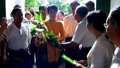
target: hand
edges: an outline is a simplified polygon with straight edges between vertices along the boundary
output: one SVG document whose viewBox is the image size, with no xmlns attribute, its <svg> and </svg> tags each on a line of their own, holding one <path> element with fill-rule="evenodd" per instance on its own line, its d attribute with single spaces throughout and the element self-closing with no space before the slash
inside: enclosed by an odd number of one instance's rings
<svg viewBox="0 0 120 68">
<path fill-rule="evenodd" d="M 81 65 L 87 66 L 87 60 L 81 60 L 77 62 L 81 64 L 83 64 Z"/>
<path fill-rule="evenodd" d="M 79 63 L 78 62 L 75 66 L 77 67 L 74 68 L 87 68 L 85 66 Z"/>
</svg>

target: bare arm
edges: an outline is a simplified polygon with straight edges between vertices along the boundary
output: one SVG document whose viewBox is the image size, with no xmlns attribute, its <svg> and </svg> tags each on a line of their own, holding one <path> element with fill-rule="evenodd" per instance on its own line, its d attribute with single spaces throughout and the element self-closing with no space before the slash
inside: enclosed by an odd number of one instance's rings
<svg viewBox="0 0 120 68">
<path fill-rule="evenodd" d="M 58 45 L 61 47 L 59 48 L 69 49 L 74 48 L 78 48 L 79 46 L 80 45 L 72 41 L 68 42 L 60 43 Z"/>
<path fill-rule="evenodd" d="M 60 41 L 63 41 L 65 38 L 65 33 L 62 23 L 60 21 Z"/>
</svg>

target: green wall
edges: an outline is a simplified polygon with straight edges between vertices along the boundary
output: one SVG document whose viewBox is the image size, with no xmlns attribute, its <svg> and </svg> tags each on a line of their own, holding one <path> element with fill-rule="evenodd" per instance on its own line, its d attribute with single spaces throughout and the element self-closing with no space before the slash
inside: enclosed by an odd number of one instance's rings
<svg viewBox="0 0 120 68">
<path fill-rule="evenodd" d="M 5 12 L 6 14 L 5 7 L 5 0 L 0 0 L 0 17 L 4 17 L 3 16 L 5 17 L 6 16 Z"/>
<path fill-rule="evenodd" d="M 96 0 L 96 6 L 97 4 L 96 9 L 98 10 L 102 10 L 106 12 L 108 14 L 110 10 L 110 0 Z"/>
</svg>

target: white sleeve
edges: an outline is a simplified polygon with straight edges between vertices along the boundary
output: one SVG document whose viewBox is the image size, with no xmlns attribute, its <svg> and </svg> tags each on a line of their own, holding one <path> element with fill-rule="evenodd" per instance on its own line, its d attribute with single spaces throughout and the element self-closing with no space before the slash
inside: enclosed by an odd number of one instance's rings
<svg viewBox="0 0 120 68">
<path fill-rule="evenodd" d="M 81 24 L 78 24 L 76 28 L 75 32 L 72 39 L 73 42 L 80 44 L 85 34 L 84 35 L 85 31 L 84 30 L 85 26 Z"/>
<path fill-rule="evenodd" d="M 91 65 L 90 68 L 105 68 L 105 55 L 106 51 L 103 47 L 97 46 L 99 47 L 96 47 L 95 51 L 93 53 L 93 57 L 91 61 Z M 99 43 L 99 45 L 100 45 L 100 44 Z"/>
<path fill-rule="evenodd" d="M 112 59 L 112 63 L 110 68 L 120 68 L 120 48 L 118 47 L 117 47 L 114 52 L 114 55 Z"/>
</svg>

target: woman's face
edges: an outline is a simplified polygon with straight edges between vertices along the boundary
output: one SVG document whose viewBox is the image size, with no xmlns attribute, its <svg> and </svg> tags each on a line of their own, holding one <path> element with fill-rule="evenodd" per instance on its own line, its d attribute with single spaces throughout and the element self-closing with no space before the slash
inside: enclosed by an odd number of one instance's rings
<svg viewBox="0 0 120 68">
<path fill-rule="evenodd" d="M 88 23 L 87 25 L 87 29 L 92 33 L 94 33 L 94 29 L 95 30 L 93 26 L 93 25 Z"/>
<path fill-rule="evenodd" d="M 120 32 L 119 34 L 120 31 L 118 27 L 112 24 L 110 23 L 112 23 L 111 18 L 108 18 L 106 25 L 107 26 L 106 29 L 107 34 L 110 39 L 113 43 L 118 44 L 119 40 L 120 42 L 120 36 L 119 38 Z"/>
</svg>

